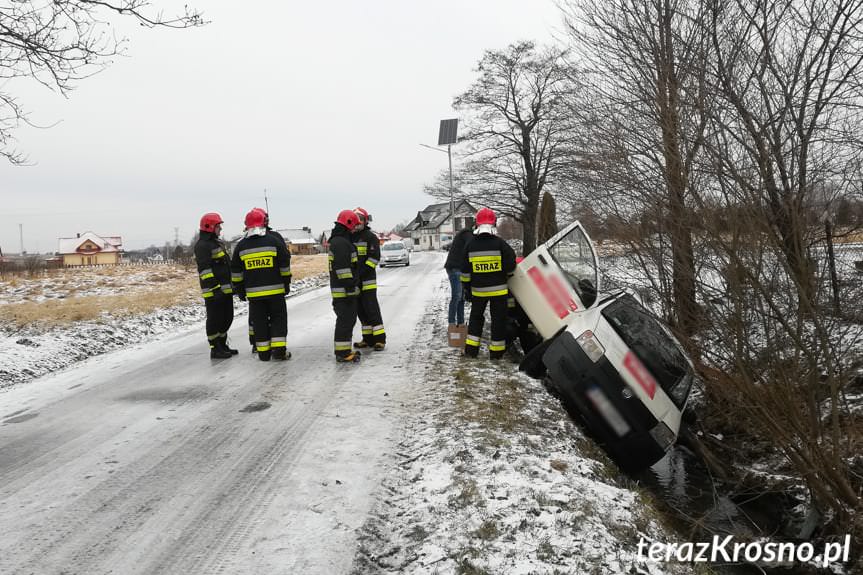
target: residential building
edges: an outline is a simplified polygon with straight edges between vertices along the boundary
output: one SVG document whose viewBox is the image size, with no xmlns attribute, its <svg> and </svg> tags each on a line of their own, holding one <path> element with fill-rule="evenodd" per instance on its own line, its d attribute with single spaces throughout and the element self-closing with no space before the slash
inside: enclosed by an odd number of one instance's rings
<svg viewBox="0 0 863 575">
<path fill-rule="evenodd" d="M 288 245 L 292 255 L 302 254 L 303 255 L 312 255 L 318 253 L 317 246 L 318 243 L 312 234 L 311 229 L 307 227 L 303 227 L 299 229 L 280 229 L 276 231 L 282 235 Z"/>
<path fill-rule="evenodd" d="M 89 231 L 77 234 L 75 238 L 59 238 L 57 256 L 62 258 L 62 266 L 109 265 L 115 265 L 120 263 L 123 251 L 121 236 L 101 236 Z"/>
<path fill-rule="evenodd" d="M 402 230 L 403 234 L 409 235 L 415 250 L 438 250 L 451 241 L 454 233 L 472 225 L 477 211 L 466 199 L 455 202 L 455 231 L 452 227 L 452 215 L 449 202 L 430 205 L 418 212 L 415 218 Z"/>
</svg>

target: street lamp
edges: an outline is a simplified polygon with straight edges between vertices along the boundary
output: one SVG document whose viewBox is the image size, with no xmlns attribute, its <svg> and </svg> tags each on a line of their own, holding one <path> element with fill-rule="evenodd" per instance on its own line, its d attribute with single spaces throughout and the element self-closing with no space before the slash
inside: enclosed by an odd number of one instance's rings
<svg viewBox="0 0 863 575">
<path fill-rule="evenodd" d="M 445 120 L 441 120 L 439 133 L 438 146 L 447 145 L 446 153 L 448 154 L 449 168 L 450 206 L 451 212 L 451 218 L 452 234 L 454 238 L 456 232 L 453 183 L 451 148 L 452 144 L 457 143 L 457 129 L 458 119 L 449 119 Z M 442 149 L 424 144 L 419 145 L 436 151 L 445 152 Z"/>
</svg>

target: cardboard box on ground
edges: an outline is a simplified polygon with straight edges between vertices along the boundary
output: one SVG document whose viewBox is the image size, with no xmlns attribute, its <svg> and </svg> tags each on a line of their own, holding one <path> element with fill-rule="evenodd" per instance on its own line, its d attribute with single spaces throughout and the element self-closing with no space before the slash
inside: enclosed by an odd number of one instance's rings
<svg viewBox="0 0 863 575">
<path fill-rule="evenodd" d="M 449 324 L 447 332 L 449 346 L 459 348 L 464 347 L 467 333 L 467 326 L 464 324 Z"/>
</svg>

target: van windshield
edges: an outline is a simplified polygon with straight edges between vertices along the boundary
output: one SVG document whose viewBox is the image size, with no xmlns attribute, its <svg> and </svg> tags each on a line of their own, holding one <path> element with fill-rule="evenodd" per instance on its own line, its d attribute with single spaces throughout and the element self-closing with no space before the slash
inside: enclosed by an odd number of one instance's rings
<svg viewBox="0 0 863 575">
<path fill-rule="evenodd" d="M 590 307 L 596 299 L 598 273 L 595 256 L 591 243 L 580 225 L 576 225 L 572 230 L 548 247 L 549 252 L 555 260 L 586 307 Z"/>
<path fill-rule="evenodd" d="M 602 313 L 626 344 L 646 367 L 666 393 L 679 408 L 683 408 L 693 380 L 690 366 L 678 344 L 654 317 L 630 295 L 625 294 L 603 309 Z"/>
</svg>

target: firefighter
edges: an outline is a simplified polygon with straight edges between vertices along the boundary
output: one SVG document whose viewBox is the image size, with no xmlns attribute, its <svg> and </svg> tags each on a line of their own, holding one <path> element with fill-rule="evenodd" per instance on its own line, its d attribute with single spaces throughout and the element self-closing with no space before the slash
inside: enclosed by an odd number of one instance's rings
<svg viewBox="0 0 863 575">
<path fill-rule="evenodd" d="M 506 350 L 506 341 L 508 317 L 508 279 L 515 271 L 515 254 L 512 248 L 502 239 L 496 235 L 496 215 L 490 208 L 481 208 L 476 215 L 475 237 L 466 248 L 461 267 L 462 273 L 461 279 L 465 292 L 465 298 L 472 302 L 464 354 L 468 357 L 477 357 L 479 350 L 484 321 L 485 306 L 490 306 L 491 322 L 491 341 L 489 347 L 490 359 L 496 360 L 502 358 Z"/>
<path fill-rule="evenodd" d="M 254 208 L 252 209 L 262 213 L 264 217 L 265 225 L 268 234 L 274 237 L 285 246 L 288 259 L 287 268 L 288 270 L 287 277 L 291 277 L 290 265 L 291 255 L 290 251 L 282 235 L 270 227 L 268 212 L 261 208 Z M 257 353 L 257 349 L 255 341 L 255 336 L 254 327 L 252 321 L 252 315 L 249 313 L 248 322 L 248 327 L 249 341 L 252 353 Z M 284 297 L 287 297 L 287 292 Z"/>
<path fill-rule="evenodd" d="M 358 256 L 358 266 L 360 281 L 360 292 L 357 313 L 361 324 L 362 340 L 353 344 L 355 348 L 372 348 L 376 351 L 381 351 L 385 348 L 386 340 L 386 335 L 377 295 L 376 268 L 380 260 L 380 243 L 376 234 L 370 230 L 369 223 L 372 219 L 371 215 L 363 208 L 356 208 L 354 211 L 358 218 L 358 224 L 352 236 L 352 241 Z"/>
<path fill-rule="evenodd" d="M 233 308 L 229 253 L 224 244 L 219 238 L 223 221 L 219 213 L 206 213 L 201 218 L 199 228 L 199 238 L 195 245 L 195 256 L 199 279 L 206 310 L 206 332 L 212 359 L 229 358 L 238 351 L 227 347 L 227 333 L 233 321 Z"/>
<path fill-rule="evenodd" d="M 240 299 L 249 301 L 249 311 L 254 331 L 255 345 L 260 361 L 291 359 L 291 353 L 286 350 L 287 324 L 287 314 L 285 296 L 289 293 L 291 279 L 287 253 L 284 243 L 267 232 L 265 211 L 253 208 L 245 217 L 245 237 L 237 244 L 231 263 L 231 278 Z"/>
<path fill-rule="evenodd" d="M 360 362 L 361 352 L 352 349 L 352 334 L 357 319 L 358 303 L 360 291 L 360 277 L 358 267 L 358 254 L 350 238 L 358 223 L 358 216 L 352 210 L 342 210 L 338 215 L 329 242 L 328 257 L 332 303 L 336 318 L 334 334 L 334 351 L 337 362 Z"/>
</svg>

